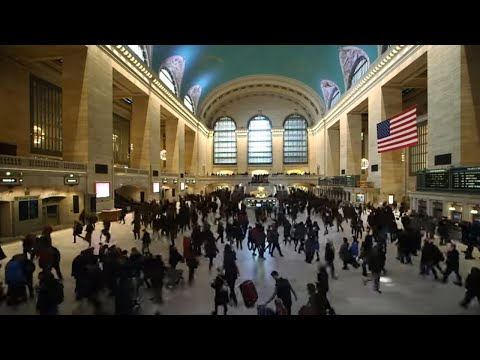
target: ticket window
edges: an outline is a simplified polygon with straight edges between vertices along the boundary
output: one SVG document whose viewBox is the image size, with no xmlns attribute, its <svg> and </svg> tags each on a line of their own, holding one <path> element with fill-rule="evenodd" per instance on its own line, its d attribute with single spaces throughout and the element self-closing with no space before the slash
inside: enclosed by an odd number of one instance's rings
<svg viewBox="0 0 480 360">
<path fill-rule="evenodd" d="M 460 223 L 462 220 L 462 212 L 458 211 L 451 211 L 451 220 L 456 223 Z"/>
</svg>

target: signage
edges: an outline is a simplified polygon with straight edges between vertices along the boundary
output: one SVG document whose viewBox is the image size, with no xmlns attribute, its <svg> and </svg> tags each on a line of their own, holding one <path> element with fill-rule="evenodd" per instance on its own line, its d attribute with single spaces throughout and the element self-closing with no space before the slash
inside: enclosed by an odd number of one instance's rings
<svg viewBox="0 0 480 360">
<path fill-rule="evenodd" d="M 110 197 L 110 183 L 108 182 L 96 182 L 95 185 L 96 198 L 106 198 Z"/>
<path fill-rule="evenodd" d="M 364 170 L 365 170 L 369 168 L 369 162 L 366 158 L 362 158 L 361 161 L 361 169 Z"/>
<path fill-rule="evenodd" d="M 158 182 L 154 182 L 153 185 L 153 193 L 159 193 L 160 191 L 160 183 Z"/>
<path fill-rule="evenodd" d="M 450 180 L 449 171 L 446 169 L 438 169 L 436 170 L 429 170 L 425 173 L 424 184 L 425 189 L 449 189 L 450 185 Z"/>
<path fill-rule="evenodd" d="M 469 191 L 480 191 L 480 167 L 473 167 L 469 168 L 459 168 L 451 170 L 452 176 L 452 190 L 456 191 L 460 190 Z"/>
<path fill-rule="evenodd" d="M 162 150 L 160 153 L 160 156 L 161 160 L 165 161 L 167 160 L 166 155 L 167 154 L 166 150 Z"/>
<path fill-rule="evenodd" d="M 181 191 L 185 190 L 185 184 L 186 183 L 182 182 L 180 184 L 180 190 L 183 190 Z"/>
<path fill-rule="evenodd" d="M 79 177 L 77 176 L 65 176 L 64 179 L 64 184 L 67 185 L 78 185 L 79 183 Z"/>
<path fill-rule="evenodd" d="M 19 178 L 6 177 L 7 178 L 1 178 L 0 183 L 0 185 L 8 185 L 6 186 L 19 185 L 21 182 L 22 184 L 23 179 Z"/>
</svg>

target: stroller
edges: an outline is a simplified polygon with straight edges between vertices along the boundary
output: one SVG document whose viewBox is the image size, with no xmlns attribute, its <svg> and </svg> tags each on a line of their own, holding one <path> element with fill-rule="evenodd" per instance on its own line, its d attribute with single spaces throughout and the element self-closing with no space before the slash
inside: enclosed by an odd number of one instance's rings
<svg viewBox="0 0 480 360">
<path fill-rule="evenodd" d="M 170 289 L 176 287 L 180 285 L 183 286 L 185 282 L 184 279 L 183 274 L 183 270 L 179 269 L 176 269 L 168 268 L 166 274 L 166 287 Z"/>
</svg>

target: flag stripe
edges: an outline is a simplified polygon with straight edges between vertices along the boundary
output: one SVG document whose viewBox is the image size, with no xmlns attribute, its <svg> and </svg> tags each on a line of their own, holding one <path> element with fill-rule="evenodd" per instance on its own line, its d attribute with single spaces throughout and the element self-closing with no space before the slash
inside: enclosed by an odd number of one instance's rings
<svg viewBox="0 0 480 360">
<path fill-rule="evenodd" d="M 393 150 L 399 149 L 416 145 L 418 143 L 418 139 L 414 139 L 407 141 L 400 144 L 394 145 L 390 147 L 386 148 L 384 148 L 381 150 L 379 150 L 379 153 L 381 153 Z"/>
<path fill-rule="evenodd" d="M 408 117 L 401 120 L 395 122 L 391 122 L 391 128 L 394 129 L 401 126 L 406 123 L 410 123 L 412 119 L 416 118 L 416 113 Z"/>
<path fill-rule="evenodd" d="M 418 140 L 417 123 L 416 125 L 417 116 L 416 112 L 417 112 L 416 106 L 408 108 L 396 115 L 377 124 L 377 148 L 379 153 L 407 147 L 417 144 Z"/>
<path fill-rule="evenodd" d="M 411 116 L 412 114 L 416 114 L 416 109 L 414 109 L 404 112 L 401 114 L 393 116 L 390 120 L 393 123 L 400 121 L 406 118 Z"/>
<path fill-rule="evenodd" d="M 378 142 L 378 146 L 380 146 L 387 142 L 395 141 L 406 136 L 407 135 L 416 134 L 416 129 L 410 129 L 406 131 L 398 134 L 393 135 L 387 138 L 381 139 Z"/>
<path fill-rule="evenodd" d="M 407 123 L 409 124 L 404 124 L 404 125 L 398 128 L 391 130 L 391 134 L 394 134 L 410 128 L 417 128 L 416 123 Z"/>
<path fill-rule="evenodd" d="M 391 145 L 397 144 L 413 138 L 417 138 L 417 134 L 416 133 L 412 133 L 412 134 L 404 136 L 400 138 L 393 140 L 395 141 L 390 141 L 387 143 L 380 144 L 378 145 L 379 149 L 382 148 L 382 149 Z"/>
</svg>

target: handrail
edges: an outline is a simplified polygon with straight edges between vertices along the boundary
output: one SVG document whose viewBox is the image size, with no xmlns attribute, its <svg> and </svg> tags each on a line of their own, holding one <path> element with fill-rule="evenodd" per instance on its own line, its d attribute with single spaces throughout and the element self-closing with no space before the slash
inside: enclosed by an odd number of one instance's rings
<svg viewBox="0 0 480 360">
<path fill-rule="evenodd" d="M 24 157 L 5 155 L 0 155 L 0 167 L 34 169 L 42 169 L 79 172 L 87 172 L 87 165 L 83 163 L 71 162 L 50 159 L 30 157 Z"/>
</svg>

